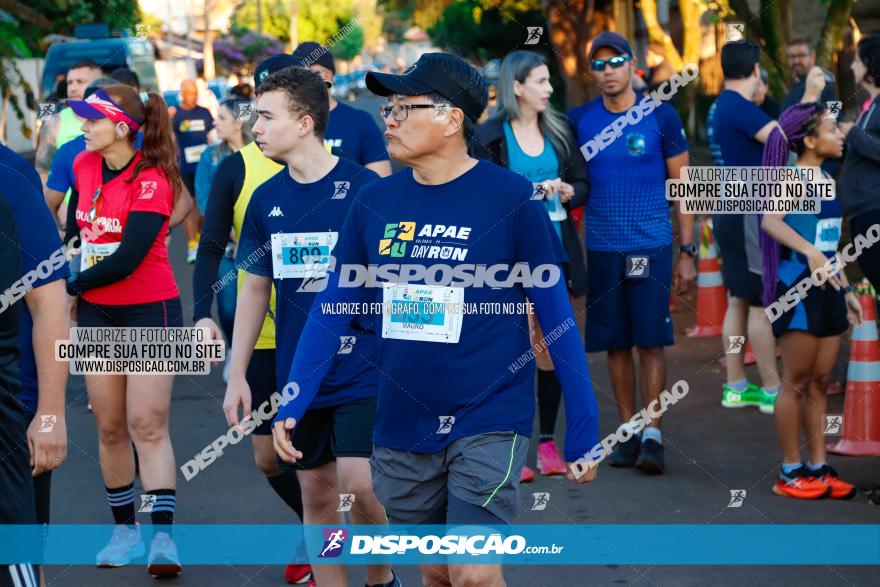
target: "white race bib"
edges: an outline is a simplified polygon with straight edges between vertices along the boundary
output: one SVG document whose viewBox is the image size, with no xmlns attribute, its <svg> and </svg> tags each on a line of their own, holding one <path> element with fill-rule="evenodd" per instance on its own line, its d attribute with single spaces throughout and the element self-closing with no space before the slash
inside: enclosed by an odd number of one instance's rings
<svg viewBox="0 0 880 587">
<path fill-rule="evenodd" d="M 198 163 L 202 154 L 208 146 L 207 144 L 201 144 L 188 147 L 184 148 L 184 155 L 186 163 Z"/>
<path fill-rule="evenodd" d="M 454 344 L 459 341 L 462 325 L 462 316 L 460 312 L 448 313 L 449 303 L 462 308 L 464 297 L 464 288 L 408 284 L 384 283 L 383 288 L 383 301 L 387 310 L 383 313 L 382 334 L 383 338 L 448 343 Z"/>
<path fill-rule="evenodd" d="M 271 235 L 273 270 L 273 275 L 275 279 L 303 278 L 321 272 L 326 272 L 330 266 L 330 254 L 338 239 L 338 232 L 326 232 L 300 233 L 277 233 Z"/>
<path fill-rule="evenodd" d="M 826 218 L 818 220 L 816 227 L 816 233 L 813 245 L 819 250 L 823 252 L 833 252 L 837 250 L 841 234 L 842 218 Z"/>
<path fill-rule="evenodd" d="M 106 243 L 100 244 L 84 242 L 82 246 L 81 255 L 81 271 L 84 271 L 92 267 L 117 250 L 121 243 Z"/>
<path fill-rule="evenodd" d="M 546 198 L 546 205 L 548 209 L 549 216 L 552 221 L 561 221 L 566 219 L 567 213 L 561 202 L 559 195 L 558 194 Z"/>
</svg>

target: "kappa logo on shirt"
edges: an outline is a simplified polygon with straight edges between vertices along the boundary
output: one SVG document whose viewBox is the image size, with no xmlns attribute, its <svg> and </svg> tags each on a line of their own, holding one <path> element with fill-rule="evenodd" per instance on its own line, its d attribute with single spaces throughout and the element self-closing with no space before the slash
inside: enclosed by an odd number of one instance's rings
<svg viewBox="0 0 880 587">
<path fill-rule="evenodd" d="M 152 198 L 156 190 L 157 186 L 157 181 L 141 181 L 141 191 L 139 199 L 143 200 Z"/>
<path fill-rule="evenodd" d="M 347 195 L 347 193 L 350 187 L 350 181 L 335 181 L 334 184 L 335 190 L 333 195 L 331 199 L 344 199 Z"/>
<path fill-rule="evenodd" d="M 279 206 L 274 206 L 267 216 L 270 217 L 282 217 L 284 216 Z"/>
</svg>

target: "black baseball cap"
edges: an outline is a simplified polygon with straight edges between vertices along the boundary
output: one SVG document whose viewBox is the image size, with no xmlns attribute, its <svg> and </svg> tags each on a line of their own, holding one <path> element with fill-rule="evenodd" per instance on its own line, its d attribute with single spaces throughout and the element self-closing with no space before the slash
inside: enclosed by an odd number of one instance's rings
<svg viewBox="0 0 880 587">
<path fill-rule="evenodd" d="M 488 101 L 488 90 L 484 79 L 478 70 L 459 57 L 447 53 L 434 52 L 422 54 L 418 61 L 399 75 L 375 72 L 369 72 L 366 76 L 366 86 L 372 92 L 380 96 L 389 96 L 394 94 L 409 95 L 422 95 L 436 92 L 449 101 L 453 106 L 462 110 L 468 118 L 475 122 L 486 108 Z"/>
<path fill-rule="evenodd" d="M 610 31 L 604 31 L 595 38 L 591 46 L 588 59 L 592 60 L 595 53 L 599 48 L 606 47 L 612 48 L 620 54 L 625 54 L 632 57 L 633 53 L 630 45 L 626 38 L 618 33 Z"/>
<path fill-rule="evenodd" d="M 317 42 L 308 41 L 299 44 L 292 55 L 301 59 L 306 66 L 316 64 L 324 67 L 328 69 L 334 74 L 336 73 L 335 64 L 335 60 L 331 52 Z"/>
<path fill-rule="evenodd" d="M 259 86 L 261 82 L 270 75 L 276 72 L 289 67 L 299 66 L 303 66 L 303 60 L 293 55 L 281 53 L 271 56 L 260 63 L 257 67 L 254 73 L 254 78 L 255 86 Z"/>
</svg>

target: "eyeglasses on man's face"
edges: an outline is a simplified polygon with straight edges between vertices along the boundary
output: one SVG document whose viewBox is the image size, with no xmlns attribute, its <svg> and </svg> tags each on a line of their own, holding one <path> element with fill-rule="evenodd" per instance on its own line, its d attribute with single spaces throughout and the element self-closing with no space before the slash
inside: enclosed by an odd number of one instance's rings
<svg viewBox="0 0 880 587">
<path fill-rule="evenodd" d="M 433 103 L 429 104 L 393 104 L 383 105 L 379 107 L 380 115 L 386 120 L 391 114 L 395 121 L 401 122 L 408 118 L 408 114 L 411 109 L 422 109 L 427 108 L 438 109 L 437 114 L 444 114 L 449 111 L 451 105 L 447 103 Z"/>
</svg>

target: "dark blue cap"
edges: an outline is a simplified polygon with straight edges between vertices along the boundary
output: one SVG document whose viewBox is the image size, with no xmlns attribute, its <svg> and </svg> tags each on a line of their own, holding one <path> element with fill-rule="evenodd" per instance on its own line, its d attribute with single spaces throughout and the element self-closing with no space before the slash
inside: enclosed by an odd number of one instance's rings
<svg viewBox="0 0 880 587">
<path fill-rule="evenodd" d="M 254 78 L 255 86 L 259 86 L 263 80 L 264 80 L 270 75 L 288 67 L 303 66 L 303 60 L 299 57 L 288 54 L 280 53 L 267 58 L 258 65 L 254 73 Z"/>
<path fill-rule="evenodd" d="M 612 48 L 620 54 L 625 54 L 632 57 L 633 53 L 630 45 L 626 38 L 618 33 L 608 31 L 604 31 L 594 39 L 589 52 L 589 59 L 592 60 L 595 53 L 599 48 L 604 47 Z"/>
</svg>

